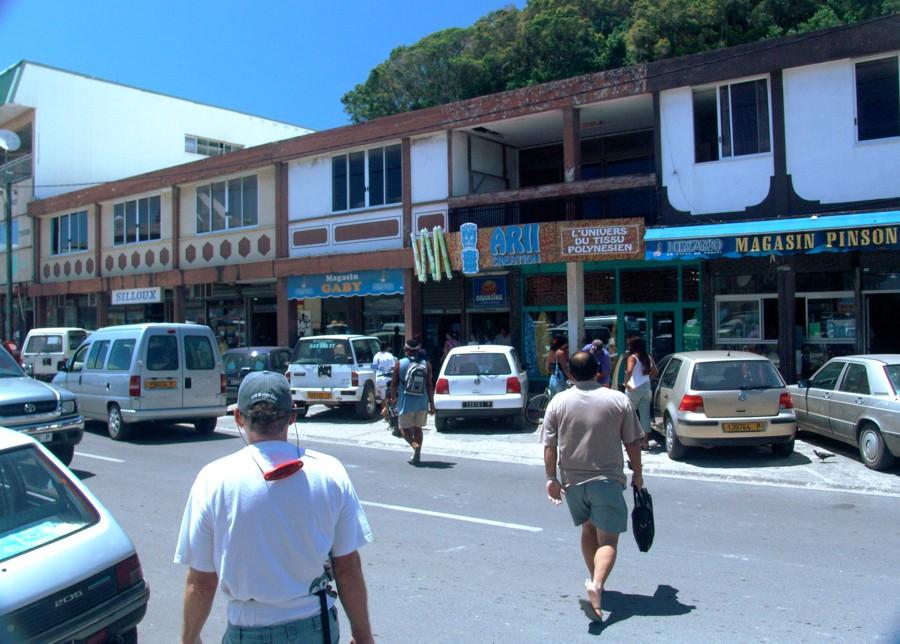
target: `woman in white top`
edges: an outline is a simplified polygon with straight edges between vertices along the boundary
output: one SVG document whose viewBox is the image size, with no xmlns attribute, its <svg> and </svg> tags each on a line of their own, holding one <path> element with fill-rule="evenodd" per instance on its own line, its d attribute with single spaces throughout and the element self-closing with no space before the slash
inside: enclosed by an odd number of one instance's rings
<svg viewBox="0 0 900 644">
<path fill-rule="evenodd" d="M 642 447 L 645 451 L 649 449 L 649 436 L 651 431 L 650 414 L 651 392 L 650 378 L 657 376 L 657 369 L 652 357 L 647 352 L 644 340 L 639 337 L 631 337 L 628 342 L 628 349 L 629 353 L 626 364 L 625 381 L 626 392 L 639 416 L 640 422 L 643 432 Z"/>
</svg>

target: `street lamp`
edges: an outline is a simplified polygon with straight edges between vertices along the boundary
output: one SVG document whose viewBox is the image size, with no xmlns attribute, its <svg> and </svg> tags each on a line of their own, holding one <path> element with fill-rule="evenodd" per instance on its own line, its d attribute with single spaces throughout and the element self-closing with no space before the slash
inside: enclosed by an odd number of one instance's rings
<svg viewBox="0 0 900 644">
<path fill-rule="evenodd" d="M 21 144 L 19 137 L 13 131 L 0 129 L 0 146 L 4 151 L 5 211 L 6 220 L 5 231 L 6 275 L 5 328 L 5 336 L 7 340 L 13 340 L 13 300 L 12 247 L 12 183 L 15 173 L 7 165 L 9 152 L 18 150 Z"/>
</svg>

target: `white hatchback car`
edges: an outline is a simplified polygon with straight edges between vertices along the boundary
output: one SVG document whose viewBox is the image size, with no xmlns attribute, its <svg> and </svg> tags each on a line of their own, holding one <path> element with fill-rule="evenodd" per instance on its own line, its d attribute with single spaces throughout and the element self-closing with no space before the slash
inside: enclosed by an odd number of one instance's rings
<svg viewBox="0 0 900 644">
<path fill-rule="evenodd" d="M 468 345 L 452 349 L 443 363 L 434 391 L 435 425 L 438 432 L 446 430 L 451 419 L 507 417 L 511 420 L 516 429 L 526 428 L 525 408 L 528 394 L 528 377 L 516 350 L 506 345 Z"/>
</svg>

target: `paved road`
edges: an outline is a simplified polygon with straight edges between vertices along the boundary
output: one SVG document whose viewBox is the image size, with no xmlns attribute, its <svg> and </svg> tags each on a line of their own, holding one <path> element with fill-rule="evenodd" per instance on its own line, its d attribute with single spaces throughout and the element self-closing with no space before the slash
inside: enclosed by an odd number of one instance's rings
<svg viewBox="0 0 900 644">
<path fill-rule="evenodd" d="M 660 474 L 646 476 L 656 502 L 658 538 L 650 553 L 638 553 L 629 535 L 624 535 L 620 559 L 604 599 L 612 614 L 603 630 L 589 624 L 578 611 L 584 568 L 577 548 L 577 534 L 564 509 L 551 506 L 543 496 L 543 477 L 535 434 L 505 435 L 506 428 L 470 428 L 447 436 L 426 432 L 425 467 L 409 467 L 401 444 L 378 423 L 358 423 L 341 413 L 328 411 L 297 424 L 302 441 L 340 457 L 350 470 L 375 532 L 377 541 L 363 549 L 376 633 L 382 642 L 578 642 L 599 634 L 613 641 L 681 642 L 714 641 L 758 642 L 899 641 L 900 617 L 894 598 L 900 596 L 900 553 L 895 546 L 900 530 L 896 473 L 881 474 L 889 482 L 873 487 L 861 465 L 842 453 L 825 463 L 770 464 L 771 459 L 754 451 L 714 456 L 701 453 L 669 475 L 664 455 L 650 455 Z M 195 472 L 206 462 L 241 447 L 230 420 L 223 418 L 215 435 L 200 438 L 186 428 L 153 428 L 129 443 L 114 443 L 92 426 L 72 465 L 121 521 L 134 539 L 153 593 L 148 614 L 141 627 L 141 642 L 165 643 L 177 641 L 184 570 L 170 562 L 184 501 Z M 224 627 L 224 603 L 219 599 L 205 634 L 205 642 L 217 641 Z M 821 469 L 823 478 L 815 488 L 806 485 L 800 470 Z M 852 483 L 853 473 L 861 474 L 860 486 L 839 490 L 828 487 Z M 750 462 L 730 470 L 719 461 L 731 458 Z M 764 485 L 747 484 L 754 477 Z"/>
</svg>

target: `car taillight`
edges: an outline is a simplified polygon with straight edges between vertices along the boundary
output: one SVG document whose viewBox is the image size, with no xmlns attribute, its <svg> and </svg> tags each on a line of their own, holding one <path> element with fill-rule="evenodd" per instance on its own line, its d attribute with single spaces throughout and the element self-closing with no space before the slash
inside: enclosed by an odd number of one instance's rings
<svg viewBox="0 0 900 644">
<path fill-rule="evenodd" d="M 355 387 L 359 385 L 359 376 L 358 372 L 354 371 L 351 374 L 351 386 Z"/>
<path fill-rule="evenodd" d="M 702 396 L 696 395 L 684 395 L 679 406 L 679 411 L 699 413 L 704 412 L 704 405 Z"/>
<path fill-rule="evenodd" d="M 132 375 L 129 380 L 129 397 L 141 397 L 141 377 L 137 375 Z"/>
<path fill-rule="evenodd" d="M 226 377 L 224 373 L 220 373 L 220 393 L 224 395 L 226 392 Z"/>
<path fill-rule="evenodd" d="M 780 394 L 779 403 L 779 410 L 793 409 L 793 403 L 790 395 L 787 391 Z"/>
<path fill-rule="evenodd" d="M 119 592 L 134 585 L 140 582 L 143 578 L 142 568 L 137 553 L 116 564 L 115 569 L 117 588 Z"/>
<path fill-rule="evenodd" d="M 506 393 L 510 394 L 513 393 L 521 393 L 521 384 L 517 376 L 511 376 L 507 378 L 506 385 Z"/>
<path fill-rule="evenodd" d="M 449 381 L 445 378 L 438 378 L 435 388 L 435 393 L 440 394 L 449 395 Z"/>
<path fill-rule="evenodd" d="M 285 378 L 287 379 L 290 384 L 291 382 L 291 374 L 290 370 L 289 370 L 284 373 Z"/>
</svg>

